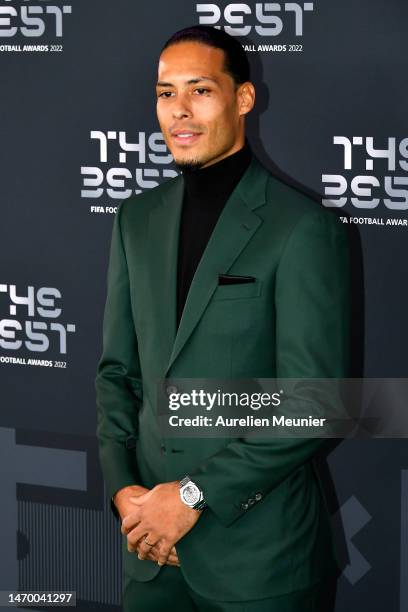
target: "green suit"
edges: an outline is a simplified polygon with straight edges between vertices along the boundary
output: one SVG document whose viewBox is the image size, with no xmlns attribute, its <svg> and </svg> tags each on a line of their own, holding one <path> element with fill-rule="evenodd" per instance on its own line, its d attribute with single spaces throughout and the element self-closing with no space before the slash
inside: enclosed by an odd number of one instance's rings
<svg viewBox="0 0 408 612">
<path fill-rule="evenodd" d="M 313 459 L 323 439 L 227 439 L 201 438 L 163 439 L 158 428 L 156 416 L 157 380 L 167 378 L 311 378 L 344 377 L 348 376 L 350 307 L 348 244 L 346 230 L 336 215 L 272 176 L 255 157 L 223 208 L 193 279 L 178 330 L 176 326 L 176 282 L 178 235 L 184 183 L 181 175 L 151 190 L 122 202 L 114 219 L 108 274 L 108 286 L 103 329 L 103 351 L 98 366 L 96 381 L 100 459 L 109 497 L 125 485 L 140 484 L 150 488 L 157 483 L 182 479 L 187 473 L 203 490 L 208 506 L 192 530 L 176 544 L 183 577 L 196 592 L 211 599 L 238 601 L 270 597 L 310 587 L 337 570 L 337 564 L 328 511 Z M 140 581 L 149 581 L 161 570 L 154 562 L 139 560 L 136 554 L 128 552 L 123 538 L 124 573 Z M 218 273 L 255 276 L 257 282 L 218 286 Z"/>
</svg>

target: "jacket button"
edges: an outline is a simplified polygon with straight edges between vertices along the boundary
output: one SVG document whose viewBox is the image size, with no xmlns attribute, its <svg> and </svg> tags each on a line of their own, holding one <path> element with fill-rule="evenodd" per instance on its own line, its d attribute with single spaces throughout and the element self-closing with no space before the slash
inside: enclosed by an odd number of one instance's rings
<svg viewBox="0 0 408 612">
<path fill-rule="evenodd" d="M 125 445 L 128 450 L 131 450 L 135 448 L 136 446 L 136 437 L 133 435 L 129 435 L 131 436 L 128 436 L 125 442 Z"/>
<path fill-rule="evenodd" d="M 249 506 L 251 506 L 255 504 L 255 499 L 251 498 L 249 498 L 248 501 Z"/>
<path fill-rule="evenodd" d="M 262 498 L 263 497 L 261 493 L 259 492 L 255 494 L 255 499 L 256 501 L 260 501 Z"/>
<path fill-rule="evenodd" d="M 250 507 L 249 506 L 248 503 L 242 503 L 241 505 L 241 509 L 246 510 Z"/>
<path fill-rule="evenodd" d="M 165 390 L 167 395 L 170 396 L 170 394 L 179 392 L 178 391 L 178 388 L 174 385 L 168 385 Z"/>
</svg>

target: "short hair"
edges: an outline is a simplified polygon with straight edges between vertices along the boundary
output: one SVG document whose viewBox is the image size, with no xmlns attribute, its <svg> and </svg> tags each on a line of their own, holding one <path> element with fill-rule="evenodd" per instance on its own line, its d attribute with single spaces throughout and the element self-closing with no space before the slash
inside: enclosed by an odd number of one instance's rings
<svg viewBox="0 0 408 612">
<path fill-rule="evenodd" d="M 247 56 L 242 46 L 236 38 L 228 34 L 224 31 L 208 25 L 194 25 L 180 30 L 176 32 L 167 40 L 162 49 L 162 53 L 169 46 L 182 42 L 192 41 L 201 43 L 216 48 L 221 49 L 224 53 L 224 69 L 232 78 L 236 86 L 250 80 L 250 68 Z"/>
</svg>

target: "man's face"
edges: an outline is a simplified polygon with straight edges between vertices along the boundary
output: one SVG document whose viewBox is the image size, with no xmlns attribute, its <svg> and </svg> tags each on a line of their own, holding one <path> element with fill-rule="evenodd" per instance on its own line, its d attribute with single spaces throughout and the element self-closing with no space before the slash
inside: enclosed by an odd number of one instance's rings
<svg viewBox="0 0 408 612">
<path fill-rule="evenodd" d="M 253 90 L 252 83 L 244 84 L 236 89 L 232 77 L 224 71 L 224 51 L 198 42 L 190 41 L 173 44 L 165 49 L 159 58 L 157 92 L 157 115 L 165 141 L 178 166 L 191 165 L 202 167 L 212 164 L 240 149 L 244 143 L 244 115 L 252 107 L 248 95 L 248 88 Z"/>
</svg>

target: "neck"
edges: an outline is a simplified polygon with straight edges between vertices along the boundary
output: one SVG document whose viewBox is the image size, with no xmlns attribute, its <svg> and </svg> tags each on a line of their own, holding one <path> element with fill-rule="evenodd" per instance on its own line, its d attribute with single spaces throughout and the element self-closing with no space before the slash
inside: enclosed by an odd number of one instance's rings
<svg viewBox="0 0 408 612">
<path fill-rule="evenodd" d="M 205 198 L 209 206 L 211 203 L 210 197 L 226 197 L 231 193 L 249 165 L 251 160 L 252 154 L 248 141 L 246 140 L 244 146 L 238 151 L 208 166 L 201 168 L 184 169 L 182 172 L 184 180 L 186 194 L 189 198 L 200 199 Z"/>
</svg>

